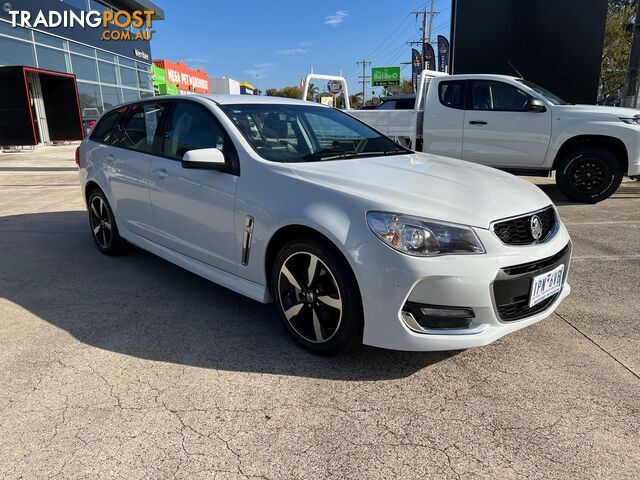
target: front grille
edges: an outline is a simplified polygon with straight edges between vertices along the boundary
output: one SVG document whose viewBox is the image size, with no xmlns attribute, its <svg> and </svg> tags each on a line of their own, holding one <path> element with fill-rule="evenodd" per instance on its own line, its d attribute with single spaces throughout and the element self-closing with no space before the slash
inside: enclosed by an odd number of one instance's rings
<svg viewBox="0 0 640 480">
<path fill-rule="evenodd" d="M 515 218 L 497 222 L 493 226 L 493 230 L 496 235 L 502 242 L 508 245 L 527 245 L 535 243 L 539 243 L 547 239 L 554 230 L 557 220 L 555 210 L 551 205 L 543 210 Z M 535 214 L 540 218 L 542 227 L 542 235 L 536 240 L 533 236 L 531 229 L 531 219 Z"/>
<path fill-rule="evenodd" d="M 533 278 L 556 268 L 561 264 L 565 264 L 565 279 L 568 271 L 571 251 L 571 244 L 569 243 L 560 251 L 556 254 L 541 260 L 503 268 L 499 272 L 493 284 L 493 293 L 497 314 L 502 321 L 514 321 L 529 317 L 545 310 L 557 299 L 561 292 L 549 297 L 533 307 L 529 307 L 529 297 Z"/>
<path fill-rule="evenodd" d="M 522 319 L 538 313 L 544 310 L 556 300 L 559 294 L 558 293 L 531 307 L 528 306 L 529 300 L 528 294 L 516 297 L 513 302 L 498 306 L 498 313 L 502 321 L 512 321 Z"/>
</svg>

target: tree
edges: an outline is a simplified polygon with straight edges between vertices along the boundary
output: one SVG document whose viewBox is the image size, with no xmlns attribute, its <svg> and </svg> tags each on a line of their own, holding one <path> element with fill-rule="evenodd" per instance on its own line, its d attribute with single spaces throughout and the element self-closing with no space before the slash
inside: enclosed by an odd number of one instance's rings
<svg viewBox="0 0 640 480">
<path fill-rule="evenodd" d="M 603 99 L 620 97 L 625 82 L 625 78 L 628 65 L 632 33 L 624 28 L 633 16 L 636 6 L 626 0 L 609 0 L 608 12 L 605 29 L 605 35 L 600 78 L 600 94 Z"/>
<path fill-rule="evenodd" d="M 295 86 L 288 86 L 281 89 L 270 88 L 265 91 L 268 96 L 283 97 L 297 99 L 302 99 L 302 91 L 299 87 Z"/>
<path fill-rule="evenodd" d="M 413 85 L 411 79 L 403 79 L 400 84 L 401 85 L 387 87 L 388 92 L 392 95 L 403 94 L 409 94 L 413 93 Z"/>
<path fill-rule="evenodd" d="M 319 92 L 319 88 L 314 84 L 313 83 L 309 83 L 308 91 L 307 96 L 307 100 L 313 101 L 315 99 Z"/>
</svg>

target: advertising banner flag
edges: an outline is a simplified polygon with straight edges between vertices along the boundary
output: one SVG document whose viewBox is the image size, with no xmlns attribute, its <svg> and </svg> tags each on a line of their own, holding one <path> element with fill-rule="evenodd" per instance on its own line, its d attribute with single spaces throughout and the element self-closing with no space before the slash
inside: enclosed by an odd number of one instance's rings
<svg viewBox="0 0 640 480">
<path fill-rule="evenodd" d="M 416 93 L 417 89 L 418 78 L 421 73 L 423 69 L 422 56 L 420 52 L 416 49 L 412 49 L 412 80 L 413 92 Z"/>
<path fill-rule="evenodd" d="M 439 71 L 443 72 L 448 73 L 449 69 L 449 65 L 450 49 L 449 41 L 442 35 L 438 35 L 438 47 Z"/>
<path fill-rule="evenodd" d="M 429 70 L 436 71 L 436 62 L 434 50 L 431 44 L 425 43 L 423 46 L 423 61 L 424 69 Z"/>
</svg>

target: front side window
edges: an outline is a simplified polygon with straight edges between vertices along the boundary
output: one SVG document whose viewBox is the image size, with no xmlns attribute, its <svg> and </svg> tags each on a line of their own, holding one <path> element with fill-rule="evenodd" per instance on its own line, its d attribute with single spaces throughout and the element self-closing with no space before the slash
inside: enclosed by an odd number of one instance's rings
<svg viewBox="0 0 640 480">
<path fill-rule="evenodd" d="M 108 113 L 100 119 L 92 131 L 90 140 L 107 144 L 111 143 L 114 131 L 114 127 L 118 119 L 120 111 L 119 110 L 115 110 Z"/>
<path fill-rule="evenodd" d="M 474 80 L 472 83 L 472 110 L 505 111 L 525 111 L 530 96 L 516 87 L 502 82 L 483 80 Z"/>
<path fill-rule="evenodd" d="M 210 113 L 204 107 L 191 103 L 182 102 L 176 104 L 167 125 L 162 149 L 164 156 L 181 161 L 187 151 L 208 148 L 217 148 L 224 152 L 230 148 L 227 144 L 229 140 L 222 128 Z"/>
<path fill-rule="evenodd" d="M 519 82 L 530 88 L 540 95 L 549 102 L 554 105 L 572 105 L 563 99 L 542 87 L 534 83 L 524 79 L 518 79 L 518 83 Z"/>
<path fill-rule="evenodd" d="M 257 104 L 222 105 L 221 107 L 259 155 L 266 160 L 281 162 L 307 162 L 344 159 L 362 156 L 378 156 L 411 152 L 351 116 L 331 108 L 309 105 Z"/>
<path fill-rule="evenodd" d="M 464 93 L 465 81 L 444 81 L 439 84 L 439 98 L 442 105 L 452 108 L 459 109 L 464 109 L 464 104 L 465 98 Z"/>
<path fill-rule="evenodd" d="M 154 143 L 158 138 L 159 133 L 158 128 L 161 117 L 164 111 L 164 106 L 158 104 L 144 103 L 146 104 L 137 105 L 132 108 L 126 118 L 122 120 L 118 126 L 119 133 L 118 138 L 114 145 L 124 148 L 130 149 L 145 153 L 152 153 L 153 149 Z"/>
</svg>

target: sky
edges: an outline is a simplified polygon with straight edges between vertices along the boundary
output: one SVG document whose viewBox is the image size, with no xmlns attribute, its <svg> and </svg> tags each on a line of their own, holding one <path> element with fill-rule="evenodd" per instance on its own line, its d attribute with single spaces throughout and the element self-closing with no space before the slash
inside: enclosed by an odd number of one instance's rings
<svg viewBox="0 0 640 480">
<path fill-rule="evenodd" d="M 308 3 L 286 0 L 270 1 L 246 0 L 242 1 L 198 0 L 154 0 L 165 12 L 165 20 L 154 22 L 154 34 L 151 47 L 154 59 L 183 60 L 192 68 L 202 68 L 212 77 L 226 76 L 258 86 L 261 90 L 299 84 L 312 67 L 315 73 L 346 75 L 351 92 L 359 91 L 358 77 L 363 71 L 354 62 L 365 59 L 372 62 L 372 66 L 400 66 L 400 62 L 410 62 L 410 48 L 405 41 L 420 39 L 419 22 L 410 12 L 430 5 L 430 1 L 398 0 L 384 3 L 361 0 L 348 0 Z M 451 9 L 450 0 L 435 0 L 435 10 L 440 12 L 433 20 L 433 33 L 449 36 Z M 406 66 L 402 71 L 403 77 L 410 78 L 411 66 Z"/>
</svg>

